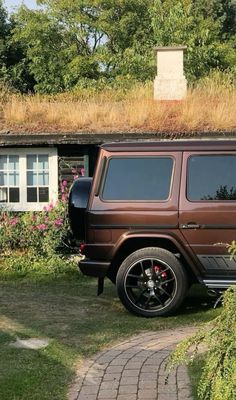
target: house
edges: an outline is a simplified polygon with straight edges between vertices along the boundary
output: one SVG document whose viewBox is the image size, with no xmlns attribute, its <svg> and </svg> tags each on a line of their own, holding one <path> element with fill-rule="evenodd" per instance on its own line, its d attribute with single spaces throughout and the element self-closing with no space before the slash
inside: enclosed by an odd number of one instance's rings
<svg viewBox="0 0 236 400">
<path fill-rule="evenodd" d="M 47 204 L 51 201 L 55 202 L 58 198 L 58 189 L 59 181 L 68 181 L 68 186 L 73 179 L 73 175 L 91 175 L 93 160 L 96 155 L 96 141 L 92 147 L 89 138 L 85 135 L 73 135 L 69 136 L 57 134 L 38 134 L 0 133 L 0 207 L 13 211 L 40 211 Z"/>
<path fill-rule="evenodd" d="M 82 122 L 79 123 L 79 129 L 92 129 L 94 133 L 79 132 L 75 133 L 64 133 L 60 132 L 48 133 L 30 133 L 30 126 L 25 125 L 28 133 L 21 132 L 22 126 L 12 124 L 12 120 L 5 121 L 1 127 L 11 131 L 0 131 L 0 208 L 15 211 L 40 211 L 50 201 L 55 202 L 58 198 L 58 185 L 62 182 L 70 184 L 75 176 L 83 175 L 92 177 L 98 150 L 98 145 L 106 142 L 138 140 L 154 140 L 185 138 L 210 138 L 235 137 L 234 122 L 230 117 L 229 132 L 220 132 L 218 125 L 218 107 L 214 108 L 216 126 L 211 124 L 213 119 L 211 112 L 207 121 L 206 114 L 202 111 L 202 100 L 200 99 L 201 107 L 196 107 L 196 102 L 192 103 L 196 109 L 197 117 L 202 114 L 202 129 L 213 129 L 213 132 L 191 132 L 191 122 L 189 129 L 177 132 L 169 131 L 173 125 L 176 130 L 181 130 L 192 117 L 192 105 L 191 100 L 184 105 L 190 109 L 190 115 L 183 124 L 181 120 L 182 115 L 178 110 L 178 102 L 185 98 L 187 91 L 187 82 L 184 74 L 183 61 L 185 46 L 176 47 L 159 47 L 155 49 L 157 57 L 157 75 L 154 82 L 154 96 L 155 100 L 151 103 L 149 98 L 142 104 L 142 97 L 136 99 L 135 103 L 130 106 L 129 100 L 118 105 L 116 101 L 101 108 L 100 102 L 95 109 L 95 114 L 89 113 L 88 121 L 81 126 Z M 165 107 L 160 108 L 161 116 L 155 114 L 156 106 L 156 100 L 167 102 Z M 102 120 L 96 129 L 89 124 L 98 117 Z M 223 102 L 223 111 L 227 105 L 230 114 L 232 105 L 231 96 L 227 103 Z M 118 125 L 109 125 L 108 110 L 112 109 L 110 120 L 117 121 Z M 152 123 L 148 125 L 151 132 L 145 131 L 147 114 Z M 83 115 L 88 105 L 83 103 L 78 115 Z M 161 119 L 161 126 L 165 123 L 165 133 L 157 130 Z M 143 110 L 142 123 L 139 122 L 140 104 Z M 104 119 L 104 132 L 99 133 L 98 129 Z M 177 109 L 170 108 L 173 101 L 177 101 Z M 173 120 L 180 115 L 180 123 L 176 125 Z M 114 133 L 104 133 L 109 129 L 117 131 Z M 137 125 L 133 124 L 134 109 Z M 145 111 L 151 107 L 152 112 L 149 114 Z M 125 133 L 119 132 L 119 129 L 125 129 Z M 47 108 L 43 114 L 47 115 Z M 213 104 L 211 98 L 209 105 Z M 124 113 L 128 111 L 125 119 Z M 119 125 L 120 120 L 124 125 Z M 29 109 L 25 109 L 26 115 Z M 37 120 L 41 126 L 41 120 Z M 45 119 L 42 124 L 45 127 Z M 130 132 L 133 128 L 136 132 Z M 99 117 L 102 111 L 102 118 Z M 207 107 L 204 102 L 203 107 Z M 225 115 L 223 120 L 225 124 Z"/>
<path fill-rule="evenodd" d="M 174 139 L 181 138 L 181 133 L 162 133 L 158 132 L 130 133 L 72 133 L 46 133 L 42 134 L 16 133 L 0 132 L 0 207 L 13 211 L 40 211 L 50 201 L 55 202 L 58 198 L 58 194 L 59 182 L 67 181 L 69 186 L 73 180 L 73 177 L 78 175 L 92 176 L 98 151 L 99 145 L 105 142 L 138 140 L 140 141 L 147 140 L 151 141 L 167 139 Z M 232 137 L 236 137 L 234 133 L 224 133 L 208 133 L 207 137 Z M 184 138 L 206 137 L 206 133 L 193 133 L 185 134 Z"/>
</svg>

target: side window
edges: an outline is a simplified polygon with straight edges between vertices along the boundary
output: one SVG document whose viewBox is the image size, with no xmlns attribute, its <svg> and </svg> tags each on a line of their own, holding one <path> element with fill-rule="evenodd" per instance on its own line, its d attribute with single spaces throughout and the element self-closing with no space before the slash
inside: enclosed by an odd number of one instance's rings
<svg viewBox="0 0 236 400">
<path fill-rule="evenodd" d="M 166 157 L 161 157 L 123 157 L 111 158 L 109 161 L 108 167 L 102 194 L 102 198 L 105 200 L 136 201 L 164 201 L 168 199 L 170 191 L 173 167 L 173 159 L 170 157 Z"/>
<path fill-rule="evenodd" d="M 19 203 L 20 199 L 19 178 L 19 155 L 9 155 L 5 154 L 0 156 L 0 203 L 6 203 L 10 202 L 15 203 Z"/>
<path fill-rule="evenodd" d="M 187 198 L 191 201 L 213 201 L 236 200 L 236 155 L 198 155 L 196 156 L 191 156 L 188 161 L 187 191 Z"/>
</svg>

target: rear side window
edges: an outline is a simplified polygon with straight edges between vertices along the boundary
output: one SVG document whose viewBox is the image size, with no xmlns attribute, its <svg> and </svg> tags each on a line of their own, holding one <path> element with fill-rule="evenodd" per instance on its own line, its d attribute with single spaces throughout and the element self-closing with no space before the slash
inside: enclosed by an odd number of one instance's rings
<svg viewBox="0 0 236 400">
<path fill-rule="evenodd" d="M 187 195 L 187 197 L 190 201 L 225 200 L 236 200 L 236 155 L 203 155 L 199 156 L 193 156 L 189 158 L 188 163 Z"/>
<path fill-rule="evenodd" d="M 167 200 L 169 196 L 172 177 L 173 163 L 173 159 L 170 157 L 146 157 L 120 158 L 116 157 L 109 160 L 102 196 L 104 200 L 137 201 L 152 201 L 156 200 L 162 201 Z"/>
</svg>

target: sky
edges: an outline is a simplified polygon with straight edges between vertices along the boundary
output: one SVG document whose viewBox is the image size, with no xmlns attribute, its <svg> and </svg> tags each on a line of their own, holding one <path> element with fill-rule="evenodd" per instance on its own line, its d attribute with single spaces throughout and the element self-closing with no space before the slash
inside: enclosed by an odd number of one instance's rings
<svg viewBox="0 0 236 400">
<path fill-rule="evenodd" d="M 11 12 L 15 10 L 13 9 L 19 6 L 23 3 L 28 7 L 31 8 L 35 8 L 36 6 L 36 0 L 3 0 L 4 4 L 8 11 Z"/>
</svg>

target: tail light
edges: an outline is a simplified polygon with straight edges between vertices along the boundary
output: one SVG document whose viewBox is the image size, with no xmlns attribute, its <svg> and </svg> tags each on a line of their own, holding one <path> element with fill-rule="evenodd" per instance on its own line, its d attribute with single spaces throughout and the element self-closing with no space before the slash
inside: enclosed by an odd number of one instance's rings
<svg viewBox="0 0 236 400">
<path fill-rule="evenodd" d="M 85 244 L 84 243 L 80 243 L 79 248 L 81 254 L 83 255 L 84 254 Z"/>
</svg>

